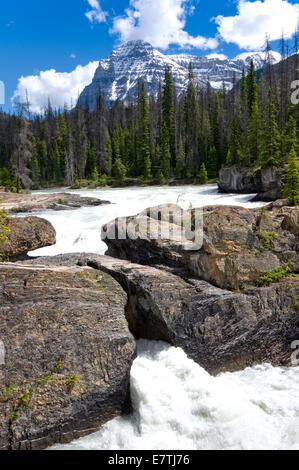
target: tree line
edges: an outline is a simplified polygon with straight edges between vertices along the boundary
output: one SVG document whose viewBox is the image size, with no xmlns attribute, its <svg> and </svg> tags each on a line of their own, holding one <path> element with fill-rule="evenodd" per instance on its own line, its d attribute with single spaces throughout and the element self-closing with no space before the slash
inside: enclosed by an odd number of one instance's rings
<svg viewBox="0 0 299 470">
<path fill-rule="evenodd" d="M 252 166 L 285 166 L 291 157 L 298 163 L 298 106 L 291 104 L 291 82 L 298 77 L 298 53 L 288 58 L 284 54 L 279 69 L 272 63 L 270 47 L 268 45 L 266 65 L 262 73 L 257 75 L 253 61 L 247 74 L 243 71 L 242 79 L 237 83 L 235 78 L 233 89 L 229 92 L 224 85 L 217 92 L 208 84 L 206 88 L 197 89 L 191 62 L 189 68 L 189 77 L 185 92 L 178 97 L 170 68 L 166 68 L 164 82 L 160 84 L 158 94 L 148 96 L 145 84 L 140 81 L 136 100 L 129 103 L 117 102 L 111 106 L 106 106 L 104 96 L 99 92 L 96 109 L 91 112 L 87 102 L 85 107 L 78 103 L 75 109 L 53 110 L 50 103 L 42 116 L 31 115 L 29 101 L 19 103 L 16 112 L 10 115 L 0 111 L 0 186 L 13 186 L 17 188 L 39 188 L 48 185 L 79 185 L 84 179 L 104 186 L 111 177 L 121 182 L 126 178 L 141 178 L 147 181 L 155 179 L 161 183 L 172 177 L 183 179 L 197 178 L 201 183 L 217 178 L 220 168 L 237 164 Z M 282 53 L 285 46 L 282 40 Z"/>
</svg>

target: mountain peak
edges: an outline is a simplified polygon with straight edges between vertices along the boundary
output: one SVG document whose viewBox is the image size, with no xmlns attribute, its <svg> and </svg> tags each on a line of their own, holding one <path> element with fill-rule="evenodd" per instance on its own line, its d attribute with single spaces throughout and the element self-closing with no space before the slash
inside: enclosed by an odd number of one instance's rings
<svg viewBox="0 0 299 470">
<path fill-rule="evenodd" d="M 224 82 L 229 90 L 232 86 L 235 75 L 237 81 L 241 78 L 243 69 L 248 70 L 250 66 L 250 58 L 253 58 L 257 68 L 261 68 L 264 63 L 264 56 L 260 53 L 251 53 L 241 54 L 234 59 L 199 57 L 186 54 L 170 55 L 165 55 L 146 41 L 140 40 L 132 40 L 122 44 L 114 50 L 109 57 L 100 61 L 93 80 L 91 84 L 85 88 L 78 101 L 84 106 L 88 101 L 91 111 L 95 108 L 100 89 L 104 95 L 107 105 L 118 100 L 129 101 L 136 98 L 140 81 L 144 81 L 149 93 L 157 94 L 161 82 L 163 82 L 166 68 L 171 67 L 174 84 L 178 93 L 181 94 L 186 88 L 188 81 L 188 66 L 192 62 L 197 87 L 205 87 L 208 81 L 214 89 L 219 89 Z"/>
</svg>

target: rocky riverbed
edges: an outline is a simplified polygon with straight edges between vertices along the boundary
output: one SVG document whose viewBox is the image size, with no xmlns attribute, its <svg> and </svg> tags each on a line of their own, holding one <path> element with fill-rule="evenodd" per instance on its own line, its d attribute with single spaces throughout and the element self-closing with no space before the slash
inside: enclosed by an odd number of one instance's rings
<svg viewBox="0 0 299 470">
<path fill-rule="evenodd" d="M 298 210 L 288 206 L 288 201 L 278 201 L 262 209 L 245 209 L 241 207 L 210 206 L 203 210 L 203 245 L 196 251 L 185 250 L 182 241 L 171 235 L 184 230 L 180 215 L 194 217 L 193 208 L 190 213 L 175 205 L 166 208 L 172 212 L 170 222 L 161 219 L 163 205 L 127 219 L 126 224 L 154 227 L 155 234 L 161 233 L 163 224 L 173 225 L 168 239 L 150 239 L 145 231 L 134 239 L 105 238 L 110 256 L 87 254 L 62 255 L 0 264 L 0 340 L 4 343 L 5 361 L 0 367 L 0 448 L 19 449 L 41 449 L 58 442 L 66 442 L 92 431 L 115 416 L 128 412 L 130 408 L 129 377 L 131 366 L 136 355 L 136 338 L 165 341 L 184 350 L 187 355 L 213 375 L 226 371 L 234 371 L 265 362 L 278 366 L 291 366 L 292 342 L 299 339 Z M 106 234 L 120 227 L 118 218 L 103 228 Z M 37 229 L 31 233 L 24 231 L 31 241 L 27 248 L 35 243 Z M 33 221 L 45 233 L 44 221 L 37 219 Z M 54 242 L 55 230 L 43 243 Z M 17 239 L 10 239 L 11 251 L 18 243 Z M 17 219 L 25 226 L 29 220 Z"/>
<path fill-rule="evenodd" d="M 110 202 L 90 197 L 82 197 L 78 194 L 70 193 L 37 194 L 20 194 L 5 192 L 0 192 L 1 207 L 8 212 L 13 213 L 18 213 L 39 212 L 45 210 L 54 210 L 59 211 L 69 209 L 76 209 L 81 207 L 94 206 L 110 204 Z"/>
</svg>

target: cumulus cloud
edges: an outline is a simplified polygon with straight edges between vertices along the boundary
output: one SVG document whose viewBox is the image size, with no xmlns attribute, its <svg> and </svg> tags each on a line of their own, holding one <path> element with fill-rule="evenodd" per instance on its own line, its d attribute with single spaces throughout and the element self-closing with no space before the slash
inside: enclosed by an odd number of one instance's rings
<svg viewBox="0 0 299 470">
<path fill-rule="evenodd" d="M 190 0 L 130 0 L 130 6 L 125 12 L 124 16 L 114 18 L 111 33 L 118 34 L 123 42 L 131 40 L 136 40 L 141 39 L 149 42 L 154 46 L 162 49 L 166 49 L 172 44 L 178 45 L 185 48 L 192 47 L 203 49 L 215 49 L 218 45 L 218 41 L 214 38 L 207 38 L 200 36 L 192 36 L 185 30 L 187 15 L 193 13 L 194 7 L 190 6 Z"/>
<path fill-rule="evenodd" d="M 29 101 L 31 105 L 31 111 L 34 113 L 42 113 L 50 99 L 53 108 L 63 107 L 65 104 L 69 105 L 76 103 L 79 95 L 87 85 L 91 83 L 98 65 L 97 61 L 89 63 L 85 66 L 78 65 L 75 70 L 69 73 L 60 73 L 53 69 L 45 71 L 41 71 L 39 75 L 23 76 L 18 80 L 18 86 L 14 93 L 13 97 L 11 98 L 12 102 L 19 100 L 23 102 L 26 100 L 26 93 L 28 93 Z"/>
<path fill-rule="evenodd" d="M 272 41 L 279 39 L 283 33 L 287 40 L 292 37 L 299 24 L 299 4 L 292 4 L 285 0 L 275 0 L 253 1 L 239 0 L 238 7 L 238 15 L 229 17 L 218 16 L 215 20 L 218 25 L 218 31 L 223 40 L 228 43 L 233 42 L 243 49 L 252 50 L 262 47 L 265 43 L 265 39 L 266 33 Z"/>
<path fill-rule="evenodd" d="M 212 59 L 226 60 L 229 58 L 224 54 L 218 53 L 214 52 L 216 53 L 213 53 L 206 55 L 206 57 Z"/>
<path fill-rule="evenodd" d="M 87 0 L 89 4 L 92 9 L 85 14 L 85 15 L 91 23 L 101 23 L 106 21 L 107 12 L 103 11 L 98 0 Z"/>
</svg>

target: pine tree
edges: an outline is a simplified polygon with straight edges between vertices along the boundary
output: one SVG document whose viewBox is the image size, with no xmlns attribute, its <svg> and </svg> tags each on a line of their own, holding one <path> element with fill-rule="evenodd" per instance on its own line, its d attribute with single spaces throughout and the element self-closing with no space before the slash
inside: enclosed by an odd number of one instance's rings
<svg viewBox="0 0 299 470">
<path fill-rule="evenodd" d="M 164 138 L 167 138 L 168 142 L 169 149 L 171 157 L 171 164 L 175 165 L 176 148 L 175 135 L 175 123 L 174 112 L 175 108 L 174 101 L 174 88 L 172 76 L 171 71 L 169 66 L 165 71 L 165 78 L 163 90 L 162 105 L 162 116 L 163 122 L 162 126 L 164 134 Z"/>
<path fill-rule="evenodd" d="M 29 161 L 29 165 L 28 165 L 31 171 L 31 177 L 34 188 L 38 188 L 40 181 L 40 171 L 38 155 L 38 151 L 36 139 L 34 135 L 32 137 L 32 153 L 31 157 Z"/>
<path fill-rule="evenodd" d="M 218 175 L 218 157 L 216 149 L 214 146 L 211 146 L 209 150 L 208 157 L 208 159 L 206 167 L 209 179 L 213 179 L 217 177 Z"/>
<path fill-rule="evenodd" d="M 189 81 L 187 90 L 186 101 L 186 127 L 185 132 L 186 146 L 186 160 L 189 167 L 192 168 L 193 175 L 197 174 L 199 167 L 199 109 L 196 90 L 194 82 L 194 75 L 191 62 L 189 65 Z"/>
<path fill-rule="evenodd" d="M 208 176 L 205 165 L 203 162 L 200 169 L 200 172 L 198 176 L 200 184 L 206 184 L 208 181 Z"/>
<path fill-rule="evenodd" d="M 29 177 L 30 171 L 28 163 L 32 155 L 32 134 L 31 123 L 24 117 L 22 107 L 16 124 L 14 139 L 14 152 L 11 157 L 11 166 L 17 185 L 17 191 L 19 194 L 22 184 L 24 188 L 29 188 L 32 182 L 31 178 Z"/>
<path fill-rule="evenodd" d="M 249 163 L 254 163 L 258 162 L 259 158 L 260 148 L 261 124 L 261 120 L 258 107 L 258 103 L 257 99 L 253 102 L 251 115 L 247 133 L 248 137 L 247 138 L 247 159 L 246 163 L 251 164 Z"/>
<path fill-rule="evenodd" d="M 292 148 L 293 146 L 296 152 L 299 150 L 299 145 L 298 141 L 297 136 L 296 122 L 292 115 L 290 115 L 285 127 L 285 128 L 282 134 L 282 152 L 283 160 L 286 161 L 289 154 Z"/>
<path fill-rule="evenodd" d="M 293 146 L 288 156 L 288 161 L 287 170 L 286 174 L 284 178 L 284 184 L 283 191 L 284 197 L 288 198 L 291 204 L 295 205 L 299 203 L 299 164 L 298 157 Z"/>
<path fill-rule="evenodd" d="M 221 168 L 222 164 L 221 146 L 220 127 L 220 103 L 219 96 L 218 92 L 215 96 L 213 104 L 212 119 L 212 125 L 213 147 L 213 152 L 214 154 L 213 158 L 216 158 L 216 161 L 214 162 L 216 166 L 216 172 L 217 174 L 217 170 Z"/>
<path fill-rule="evenodd" d="M 168 129 L 167 128 L 166 123 L 164 123 L 162 134 L 161 143 L 161 167 L 162 173 L 164 177 L 169 177 L 170 175 L 171 163 L 171 157 L 170 150 Z"/>
<path fill-rule="evenodd" d="M 242 148 L 241 143 L 241 133 L 239 123 L 238 123 L 236 118 L 234 116 L 231 121 L 229 137 L 229 145 L 230 159 L 232 162 L 232 164 L 237 164 L 242 162 L 243 156 Z"/>
<path fill-rule="evenodd" d="M 249 72 L 247 76 L 247 99 L 249 116 L 251 117 L 253 109 L 254 104 L 257 100 L 257 88 L 256 75 L 255 68 L 253 60 L 251 60 L 250 68 Z"/>
<path fill-rule="evenodd" d="M 86 179 L 90 179 L 95 181 L 98 177 L 98 173 L 96 155 L 94 150 L 90 141 L 88 141 L 88 148 L 86 166 L 85 173 L 86 171 Z M 95 178 L 95 175 L 97 175 L 97 178 Z"/>
<path fill-rule="evenodd" d="M 140 88 L 138 100 L 138 153 L 137 157 L 138 171 L 139 175 L 141 175 L 146 179 L 151 179 L 151 162 L 150 141 L 149 118 L 149 108 L 148 99 L 144 82 L 143 81 Z"/>
<path fill-rule="evenodd" d="M 126 176 L 126 168 L 122 162 L 120 158 L 117 158 L 114 163 L 113 166 L 112 172 L 113 176 L 119 180 L 121 182 L 123 182 Z"/>
<path fill-rule="evenodd" d="M 260 138 L 261 142 L 260 163 L 264 166 L 279 166 L 281 159 L 281 139 L 276 118 L 276 109 L 271 88 L 268 92 L 268 97 L 262 129 Z"/>
<path fill-rule="evenodd" d="M 113 150 L 112 141 L 111 137 L 109 137 L 108 142 L 108 155 L 107 168 L 107 172 L 108 176 L 110 176 L 112 175 L 113 157 Z"/>
<path fill-rule="evenodd" d="M 55 141 L 51 151 L 51 160 L 53 176 L 53 181 L 57 184 L 60 180 L 61 175 L 60 170 L 60 155 L 58 143 L 55 139 Z"/>
<path fill-rule="evenodd" d="M 247 79 L 245 70 L 243 67 L 242 73 L 242 77 L 240 81 L 240 93 L 242 105 L 243 110 L 245 110 L 245 103 L 247 108 Z"/>
<path fill-rule="evenodd" d="M 183 173 L 185 165 L 185 154 L 183 142 L 182 138 L 180 135 L 179 143 L 178 154 L 176 160 L 176 169 L 175 171 L 176 177 L 181 178 L 183 175 Z"/>
</svg>

